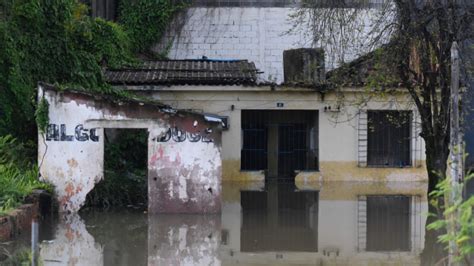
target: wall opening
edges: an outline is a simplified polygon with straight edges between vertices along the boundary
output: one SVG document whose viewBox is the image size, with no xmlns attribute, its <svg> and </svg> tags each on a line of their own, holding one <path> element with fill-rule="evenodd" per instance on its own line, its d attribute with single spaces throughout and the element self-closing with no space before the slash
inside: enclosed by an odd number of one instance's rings
<svg viewBox="0 0 474 266">
<path fill-rule="evenodd" d="M 104 179 L 97 184 L 91 192 L 87 195 L 86 206 L 104 208 L 120 206 L 121 207 L 131 207 L 137 209 L 146 209 L 148 202 L 147 157 L 148 143 L 148 131 L 145 129 L 114 129 L 104 129 Z"/>
<path fill-rule="evenodd" d="M 266 178 L 291 179 L 296 175 L 296 171 L 313 170 L 318 170 L 319 166 L 318 159 L 319 154 L 318 149 L 318 110 L 287 110 L 283 111 L 265 110 L 242 110 L 242 131 L 241 170 L 266 170 Z"/>
</svg>

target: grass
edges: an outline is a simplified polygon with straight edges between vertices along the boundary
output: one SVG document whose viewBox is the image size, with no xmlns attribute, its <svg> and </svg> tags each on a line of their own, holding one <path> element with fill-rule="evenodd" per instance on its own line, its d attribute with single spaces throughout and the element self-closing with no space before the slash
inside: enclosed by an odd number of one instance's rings
<svg viewBox="0 0 474 266">
<path fill-rule="evenodd" d="M 43 189 L 51 191 L 51 186 L 38 180 L 38 169 L 31 156 L 28 155 L 34 147 L 28 147 L 28 145 L 20 143 L 14 138 L 8 135 L 6 136 L 0 136 L 0 216 L 5 215 L 23 203 L 26 197 L 32 193 L 36 189 Z"/>
</svg>

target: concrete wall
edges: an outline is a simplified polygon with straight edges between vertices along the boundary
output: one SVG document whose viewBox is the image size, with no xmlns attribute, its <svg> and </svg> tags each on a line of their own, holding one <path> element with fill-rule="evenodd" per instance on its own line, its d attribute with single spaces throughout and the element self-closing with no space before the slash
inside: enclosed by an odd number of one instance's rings
<svg viewBox="0 0 474 266">
<path fill-rule="evenodd" d="M 328 51 L 335 47 L 319 44 L 313 44 L 310 28 L 306 24 L 302 25 L 293 32 L 289 32 L 293 27 L 294 23 L 290 20 L 290 16 L 295 13 L 296 9 L 289 7 L 280 8 L 274 7 L 199 7 L 197 8 L 189 8 L 185 14 L 179 17 L 171 24 L 172 28 L 168 30 L 160 44 L 155 47 L 155 51 L 169 50 L 168 57 L 172 59 L 199 59 L 205 56 L 214 59 L 246 59 L 255 63 L 258 69 L 265 72 L 260 76 L 262 81 L 283 82 L 283 51 L 294 48 L 326 47 L 326 68 L 331 69 L 338 66 L 341 58 L 348 62 L 367 52 L 367 49 L 361 46 L 367 39 L 364 34 L 369 31 L 370 19 L 374 10 L 366 10 L 360 15 L 361 35 L 356 41 L 350 43 L 339 51 L 345 56 Z"/>
<path fill-rule="evenodd" d="M 323 98 L 321 94 L 311 89 L 278 87 L 273 89 L 265 86 L 255 87 L 227 86 L 175 86 L 171 87 L 156 87 L 156 92 L 141 92 L 146 96 L 159 100 L 176 108 L 186 108 L 201 112 L 209 112 L 229 117 L 230 128 L 222 133 L 223 180 L 234 181 L 257 180 L 264 180 L 264 172 L 256 171 L 240 171 L 241 143 L 241 110 L 319 110 L 319 171 L 309 171 L 301 172 L 297 177 L 297 182 L 306 183 L 322 180 L 363 180 L 404 181 L 427 180 L 427 174 L 425 166 L 425 149 L 424 142 L 419 135 L 419 117 L 410 97 L 402 90 L 395 93 L 377 97 L 370 93 L 349 89 L 339 96 L 334 93 L 326 93 Z M 359 154 L 358 131 L 359 111 L 371 109 L 394 110 L 412 110 L 414 115 L 411 146 L 412 167 L 400 168 L 375 168 L 358 166 Z M 136 87 L 133 89 L 154 89 L 150 87 Z M 277 107 L 277 103 L 282 103 L 284 107 Z M 325 111 L 325 107 L 330 107 L 332 111 Z M 342 108 L 337 112 L 338 106 Z"/>
<path fill-rule="evenodd" d="M 220 211 L 221 153 L 221 146 L 219 124 L 207 122 L 202 115 L 173 111 L 168 113 L 158 107 L 136 102 L 115 103 L 99 97 L 73 92 L 61 92 L 41 86 L 38 94 L 49 102 L 49 114 L 50 124 L 45 135 L 40 134 L 38 156 L 41 178 L 53 184 L 59 201 L 60 211 L 76 212 L 84 203 L 87 193 L 92 190 L 95 184 L 104 178 L 104 128 L 143 128 L 148 130 L 148 185 L 149 205 L 149 212 L 215 213 Z"/>
</svg>

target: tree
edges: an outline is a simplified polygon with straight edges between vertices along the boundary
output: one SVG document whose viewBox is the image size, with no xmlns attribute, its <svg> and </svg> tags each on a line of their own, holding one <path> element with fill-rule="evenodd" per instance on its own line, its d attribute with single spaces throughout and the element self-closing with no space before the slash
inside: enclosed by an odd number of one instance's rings
<svg viewBox="0 0 474 266">
<path fill-rule="evenodd" d="M 446 164 L 449 151 L 449 129 L 450 113 L 449 109 L 450 89 L 450 49 L 453 42 L 457 41 L 461 46 L 473 36 L 474 3 L 468 0 L 387 0 L 382 3 L 368 0 L 349 1 L 345 0 L 319 1 L 303 0 L 303 7 L 293 14 L 293 21 L 296 29 L 301 26 L 309 26 L 315 45 L 322 46 L 331 54 L 335 55 L 340 64 L 344 62 L 348 50 L 360 53 L 383 46 L 383 56 L 379 57 L 384 68 L 391 68 L 387 71 L 395 71 L 401 87 L 406 89 L 411 96 L 421 116 L 421 134 L 426 144 L 426 159 L 429 178 L 429 191 L 433 191 L 440 178 L 446 171 Z M 393 85 L 379 81 L 379 86 Z"/>
<path fill-rule="evenodd" d="M 384 56 L 380 58 L 382 65 L 395 73 L 400 87 L 406 89 L 415 104 L 421 119 L 421 136 L 426 144 L 426 163 L 429 179 L 429 192 L 434 191 L 436 186 L 446 173 L 450 139 L 450 104 L 451 58 L 450 49 L 454 41 L 459 43 L 462 51 L 467 51 L 466 43 L 473 38 L 474 4 L 471 0 L 389 0 L 383 1 L 355 0 L 349 1 L 345 0 L 317 1 L 303 0 L 302 7 L 293 14 L 295 29 L 310 26 L 314 44 L 325 47 L 327 52 L 337 55 L 337 59 L 343 64 L 347 50 L 369 51 L 382 46 Z M 382 80 L 380 87 L 387 85 Z M 427 240 L 432 236 L 427 232 Z M 461 65 L 465 72 L 466 66 Z M 469 85 L 464 79 L 464 85 Z"/>
</svg>

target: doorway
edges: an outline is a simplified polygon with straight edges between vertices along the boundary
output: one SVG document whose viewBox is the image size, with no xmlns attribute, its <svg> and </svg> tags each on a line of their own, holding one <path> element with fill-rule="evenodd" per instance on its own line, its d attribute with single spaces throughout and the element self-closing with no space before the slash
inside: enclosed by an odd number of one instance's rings
<svg viewBox="0 0 474 266">
<path fill-rule="evenodd" d="M 297 171 L 312 170 L 318 170 L 318 110 L 242 110 L 242 139 L 241 162 L 241 170 L 265 170 L 266 174 L 266 179 L 293 179 Z"/>
<path fill-rule="evenodd" d="M 104 208 L 115 207 L 127 207 L 135 209 L 146 209 L 148 204 L 147 154 L 148 150 L 148 131 L 145 129 L 128 129 L 106 128 L 104 131 L 104 179 L 97 184 L 92 191 L 88 193 L 86 200 L 86 207 L 93 207 Z"/>
</svg>

